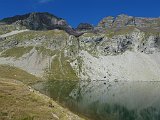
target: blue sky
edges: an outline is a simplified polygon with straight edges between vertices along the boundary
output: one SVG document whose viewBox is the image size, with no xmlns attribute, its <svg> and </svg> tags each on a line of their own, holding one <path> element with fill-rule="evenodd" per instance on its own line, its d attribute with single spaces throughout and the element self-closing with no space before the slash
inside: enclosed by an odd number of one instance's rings
<svg viewBox="0 0 160 120">
<path fill-rule="evenodd" d="M 113 15 L 111 16 L 115 16 L 122 13 L 134 16 L 151 17 L 159 17 L 160 15 L 160 0 L 0 0 L 0 18 L 17 15 L 18 14 L 22 14 L 30 12 L 49 12 L 53 14 L 62 18 L 66 19 L 68 23 L 75 27 L 76 26 L 80 23 L 83 22 L 87 22 L 96 25 L 103 17 Z"/>
</svg>

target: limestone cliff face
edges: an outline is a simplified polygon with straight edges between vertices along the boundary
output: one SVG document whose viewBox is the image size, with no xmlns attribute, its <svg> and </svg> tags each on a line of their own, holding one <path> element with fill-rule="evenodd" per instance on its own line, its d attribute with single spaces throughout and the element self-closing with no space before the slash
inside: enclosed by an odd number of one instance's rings
<svg viewBox="0 0 160 120">
<path fill-rule="evenodd" d="M 147 53 L 159 52 L 160 49 L 159 48 L 160 37 L 159 33 L 150 33 L 144 32 L 135 28 L 135 29 L 126 32 L 122 31 L 123 32 L 118 31 L 113 33 L 100 34 L 91 34 L 87 33 L 83 35 L 80 38 L 80 44 L 82 45 L 83 49 L 86 49 L 91 52 L 95 51 L 95 53 L 103 55 L 116 55 L 121 54 L 128 50 L 131 51 L 137 51 Z M 110 36 L 110 34 L 115 34 L 112 36 Z"/>
<path fill-rule="evenodd" d="M 123 15 L 118 15 L 117 17 L 113 17 L 111 16 L 107 17 L 100 21 L 101 22 L 97 25 L 104 28 L 120 28 L 124 27 L 131 26 L 137 27 L 142 29 L 151 28 L 159 30 L 160 28 L 160 18 L 151 18 L 135 17 L 126 15 L 122 14 Z"/>
</svg>

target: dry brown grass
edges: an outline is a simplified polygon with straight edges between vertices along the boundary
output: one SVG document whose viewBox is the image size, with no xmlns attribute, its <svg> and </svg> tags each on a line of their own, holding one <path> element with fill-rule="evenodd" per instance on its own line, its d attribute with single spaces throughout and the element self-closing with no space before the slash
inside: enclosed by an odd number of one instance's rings
<svg viewBox="0 0 160 120">
<path fill-rule="evenodd" d="M 72 113 L 68 110 L 64 108 L 63 108 L 49 98 L 35 91 L 29 89 L 29 87 L 28 87 L 22 83 L 15 80 L 8 79 L 4 79 L 0 78 L 0 120 L 59 120 L 57 119 L 64 120 L 79 120 L 83 119 L 81 118 L 76 115 Z"/>
<path fill-rule="evenodd" d="M 41 79 L 36 77 L 36 76 L 33 75 L 28 73 L 27 72 L 23 70 L 12 66 L 6 65 L 0 65 L 0 78 L 15 79 L 21 81 L 26 84 L 31 84 L 36 82 L 41 81 Z"/>
</svg>

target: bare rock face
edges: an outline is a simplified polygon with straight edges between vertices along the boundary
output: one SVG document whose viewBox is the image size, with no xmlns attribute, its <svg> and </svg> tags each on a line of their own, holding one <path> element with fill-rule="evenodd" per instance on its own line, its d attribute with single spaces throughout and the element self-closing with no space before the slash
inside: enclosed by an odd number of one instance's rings
<svg viewBox="0 0 160 120">
<path fill-rule="evenodd" d="M 103 19 L 102 19 L 98 25 L 99 27 L 108 28 L 121 28 L 129 26 L 133 26 L 136 27 L 143 29 L 148 28 L 160 29 L 160 18 L 149 18 L 135 17 L 122 14 L 123 15 L 117 15 L 119 16 L 115 17 L 110 16 Z"/>
<path fill-rule="evenodd" d="M 113 27 L 119 27 L 117 28 L 122 27 L 133 25 L 135 25 L 134 18 L 135 17 L 124 15 L 123 14 L 118 16 L 117 16 L 113 24 Z"/>
<path fill-rule="evenodd" d="M 110 16 L 107 17 L 100 21 L 100 22 L 98 26 L 110 28 L 112 27 L 114 21 L 114 17 Z"/>
<path fill-rule="evenodd" d="M 160 18 L 142 18 L 138 17 L 140 18 L 135 18 L 135 25 L 140 28 L 156 28 L 154 29 L 160 28 Z"/>
<path fill-rule="evenodd" d="M 95 54 L 98 55 L 100 54 L 105 56 L 110 55 L 118 55 L 126 52 L 127 51 L 132 51 L 136 52 L 138 51 L 143 53 L 150 54 L 157 52 L 160 52 L 160 34 L 158 33 L 150 33 L 144 32 L 136 28 L 130 31 L 127 31 L 123 33 L 122 31 L 118 33 L 118 31 L 114 32 L 114 35 L 112 36 L 105 34 L 99 33 L 101 34 L 94 34 L 86 33 L 80 37 L 79 36 L 80 42 L 80 46 L 84 49 L 95 55 Z"/>
<path fill-rule="evenodd" d="M 46 12 L 41 13 L 37 12 L 38 13 L 31 13 L 23 15 L 18 15 L 13 17 L 5 18 L 0 21 L 0 23 L 7 24 L 13 24 L 18 26 L 21 25 L 19 26 L 24 26 L 28 29 L 33 30 L 51 30 L 56 29 L 63 30 L 70 34 L 71 35 L 77 36 L 82 35 L 78 33 L 69 25 L 68 24 L 64 19 L 58 17 Z"/>
<path fill-rule="evenodd" d="M 13 23 L 22 25 L 27 27 L 28 29 L 37 30 L 51 29 L 61 27 L 67 27 L 68 25 L 66 21 L 51 14 L 47 13 L 29 13 L 29 14 L 14 16 L 15 17 L 6 18 L 0 21 L 7 23 L 7 24 L 11 24 Z"/>
<path fill-rule="evenodd" d="M 77 28 L 78 31 L 84 31 L 93 30 L 94 28 L 91 24 L 85 23 L 80 23 Z"/>
</svg>

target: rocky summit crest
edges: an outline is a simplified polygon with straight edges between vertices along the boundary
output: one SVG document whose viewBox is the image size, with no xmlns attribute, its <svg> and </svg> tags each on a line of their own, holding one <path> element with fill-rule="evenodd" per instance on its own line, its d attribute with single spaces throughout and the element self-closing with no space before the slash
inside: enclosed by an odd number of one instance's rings
<svg viewBox="0 0 160 120">
<path fill-rule="evenodd" d="M 100 21 L 98 25 L 99 27 L 108 28 L 120 28 L 130 26 L 132 26 L 142 29 L 150 28 L 160 30 L 160 18 L 150 18 L 136 17 L 130 16 L 123 14 L 117 16 L 116 17 L 110 16 L 104 18 Z"/>
<path fill-rule="evenodd" d="M 122 28 L 131 27 L 135 27 L 139 29 L 146 30 L 150 29 L 158 31 L 160 31 L 160 18 L 147 18 L 130 16 L 123 14 L 116 16 L 117 17 L 109 16 L 104 18 L 99 22 L 97 26 L 92 26 L 91 24 L 87 23 L 80 23 L 77 27 L 76 29 L 72 28 L 67 22 L 66 20 L 58 17 L 54 15 L 47 12 L 34 12 L 32 13 L 25 14 L 23 15 L 19 15 L 2 19 L 1 21 L 0 19 L 0 24 L 11 24 L 23 26 L 31 30 L 48 30 L 57 29 L 66 31 L 68 33 L 77 37 L 87 32 L 103 32 L 107 29 L 112 29 L 116 30 Z"/>
<path fill-rule="evenodd" d="M 47 12 L 32 12 L 34 13 L 30 13 L 23 15 L 19 15 L 7 18 L 2 19 L 0 22 L 4 24 L 11 24 L 23 26 L 27 28 L 27 29 L 34 30 L 49 30 L 56 29 L 63 30 L 72 35 L 77 36 L 79 35 L 74 29 L 70 27 L 66 21 L 67 20 L 65 20 L 54 15 Z"/>
<path fill-rule="evenodd" d="M 27 27 L 28 29 L 37 30 L 53 29 L 59 27 L 66 27 L 68 26 L 67 22 L 63 19 L 55 16 L 51 14 L 46 12 L 42 13 L 38 12 L 33 12 L 35 13 L 30 13 L 23 15 L 19 15 L 12 17 L 2 19 L 1 22 L 3 22 L 7 24 L 12 24 L 14 23 L 22 25 Z"/>
</svg>

